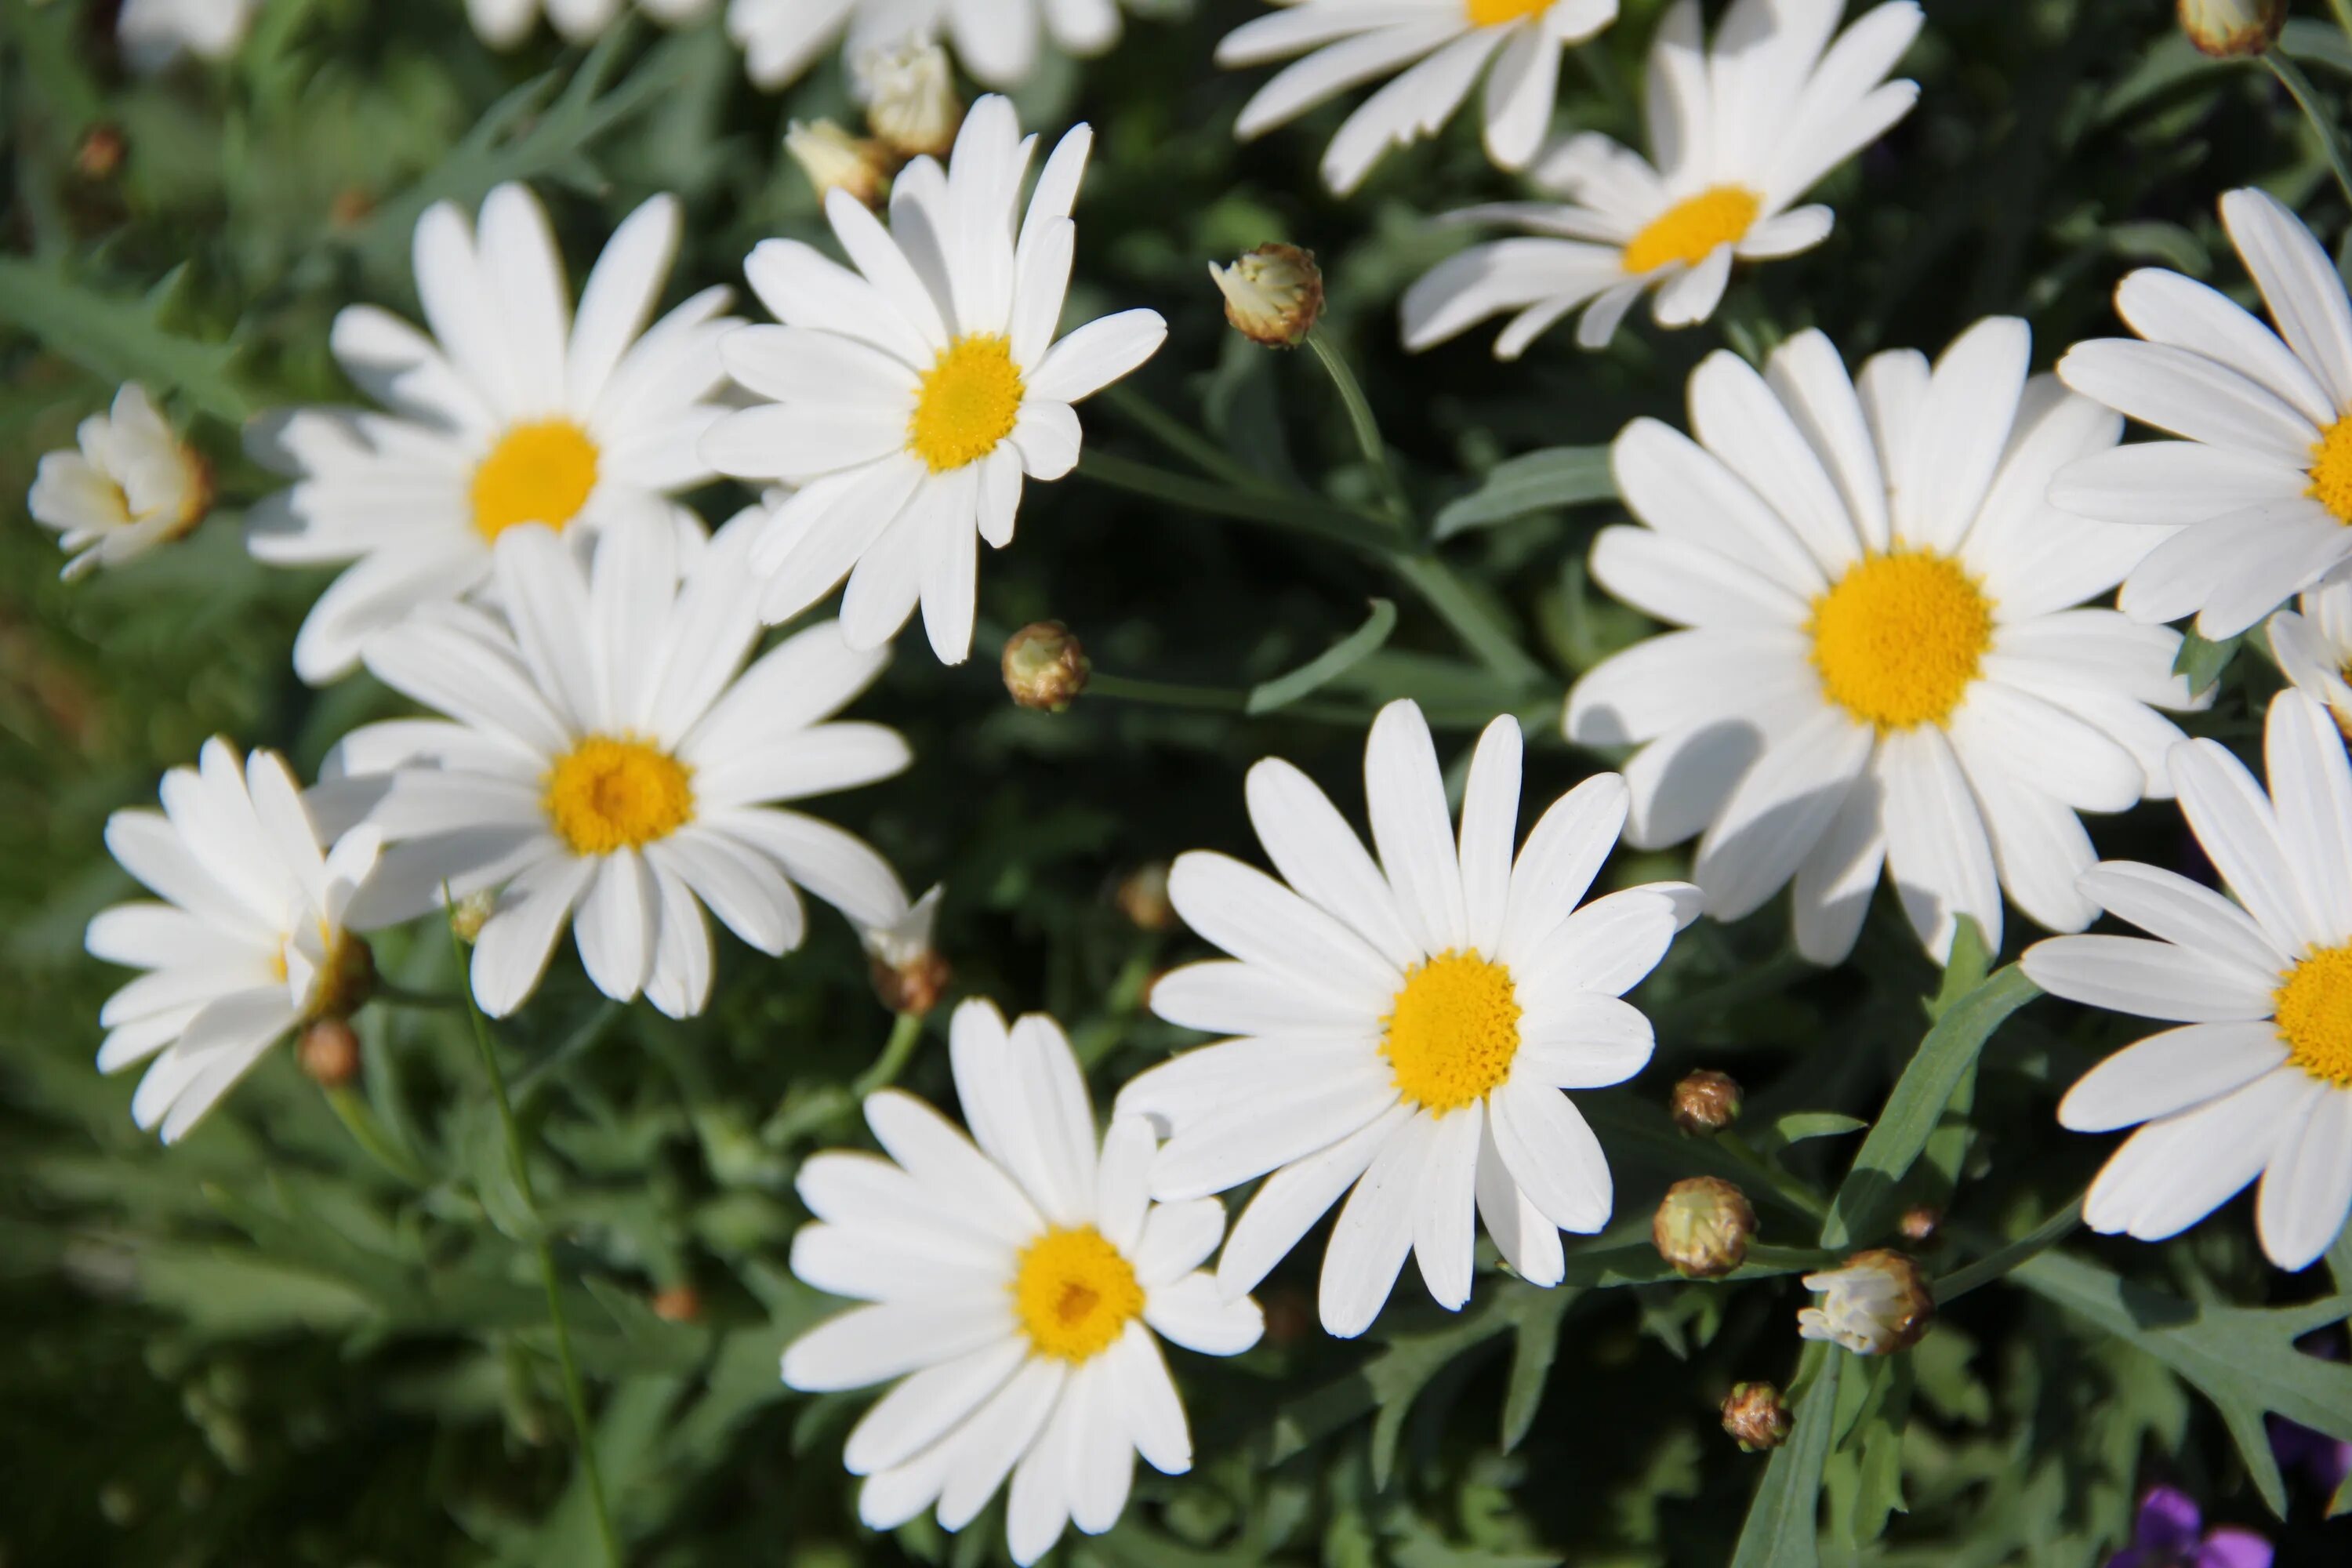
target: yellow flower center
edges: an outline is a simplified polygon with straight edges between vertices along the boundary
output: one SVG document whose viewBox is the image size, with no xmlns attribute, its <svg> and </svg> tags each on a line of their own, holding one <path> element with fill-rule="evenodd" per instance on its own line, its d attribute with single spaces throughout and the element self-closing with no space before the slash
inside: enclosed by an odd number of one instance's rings
<svg viewBox="0 0 2352 1568">
<path fill-rule="evenodd" d="M 1520 1010 L 1508 968 L 1471 952 L 1448 950 L 1413 968 L 1393 1000 L 1381 1050 L 1391 1062 L 1396 1086 L 1406 1100 L 1440 1115 L 1479 1101 L 1507 1078 L 1518 1047 Z"/>
<path fill-rule="evenodd" d="M 1038 1354 L 1082 1363 L 1109 1347 L 1145 1306 L 1144 1293 L 1126 1258 L 1091 1225 L 1070 1228 L 1052 1227 L 1021 1253 L 1013 1287 L 1016 1312 L 1024 1331 Z"/>
<path fill-rule="evenodd" d="M 486 539 L 495 541 L 508 527 L 536 521 L 560 531 L 577 515 L 596 486 L 600 452 L 588 436 L 571 421 L 558 418 L 511 426 L 476 468 L 469 489 L 474 525 Z"/>
<path fill-rule="evenodd" d="M 1946 721 L 1974 681 L 1992 635 L 1992 604 L 1957 562 L 1929 552 L 1906 552 L 1863 558 L 1814 603 L 1807 628 L 1813 640 L 1811 657 L 1827 697 L 1856 719 L 1883 731 Z"/>
<path fill-rule="evenodd" d="M 1547 10 L 1553 0 L 1464 0 L 1467 17 L 1474 28 L 1508 24 L 1537 16 Z"/>
<path fill-rule="evenodd" d="M 585 738 L 554 764 L 544 779 L 543 805 L 552 826 L 577 855 L 601 855 L 661 839 L 692 820 L 695 804 L 688 768 L 661 750 L 638 740 L 597 735 Z"/>
<path fill-rule="evenodd" d="M 2278 1031 L 2290 1048 L 2289 1061 L 2315 1078 L 2340 1088 L 2352 1089 L 2352 943 L 2315 951 L 2298 963 L 2273 995 Z"/>
<path fill-rule="evenodd" d="M 1625 247 L 1622 264 L 1627 274 L 1643 274 L 1674 261 L 1691 267 L 1705 259 L 1717 246 L 1736 243 L 1745 237 L 1760 212 L 1761 197 L 1743 186 L 1717 185 L 1677 203 L 1643 227 Z"/>
<path fill-rule="evenodd" d="M 2352 523 L 2352 416 L 2330 423 L 2311 450 L 2312 461 L 2307 471 L 2311 483 L 2306 494 L 2319 501 L 2339 522 Z"/>
<path fill-rule="evenodd" d="M 1014 428 L 1024 399 L 1024 381 L 1011 356 L 1009 340 L 1001 334 L 975 333 L 955 339 L 922 377 L 908 429 L 909 444 L 935 473 L 960 468 L 988 455 Z"/>
</svg>

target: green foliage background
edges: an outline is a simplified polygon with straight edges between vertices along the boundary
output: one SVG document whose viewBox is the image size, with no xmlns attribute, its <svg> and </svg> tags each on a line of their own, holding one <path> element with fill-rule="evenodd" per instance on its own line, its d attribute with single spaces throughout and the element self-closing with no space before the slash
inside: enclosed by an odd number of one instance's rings
<svg viewBox="0 0 2352 1568">
<path fill-rule="evenodd" d="M 0 1563 L 576 1564 L 598 1561 L 530 1244 L 552 1237 L 630 1559 L 647 1564 L 998 1560 L 997 1527 L 861 1531 L 838 1447 L 864 1396 L 795 1396 L 777 1382 L 779 1346 L 832 1308 L 782 1268 L 800 1158 L 862 1137 L 852 1090 L 889 1035 L 850 931 L 829 916 L 782 963 L 727 944 L 711 1011 L 684 1026 L 604 1004 L 566 954 L 500 1046 L 534 1142 L 534 1207 L 515 1185 L 459 1016 L 369 1008 L 364 1091 L 391 1146 L 372 1158 L 281 1052 L 183 1147 L 163 1152 L 129 1123 L 131 1081 L 93 1072 L 98 1002 L 121 977 L 81 954 L 83 921 L 131 887 L 101 850 L 100 825 L 215 732 L 285 749 L 306 774 L 338 734 L 397 705 L 365 677 L 311 693 L 288 667 L 292 631 L 324 579 L 248 563 L 236 514 L 268 484 L 239 454 L 236 425 L 271 404 L 350 397 L 324 347 L 335 310 L 365 300 L 413 313 L 407 233 L 425 204 L 527 178 L 551 203 L 577 275 L 621 214 L 658 189 L 690 211 L 674 294 L 728 279 L 760 237 L 822 234 L 807 184 L 778 150 L 783 118 L 852 114 L 835 65 L 775 98 L 751 90 L 715 17 L 675 35 L 630 25 L 584 56 L 542 37 L 512 58 L 479 47 L 455 1 L 272 0 L 233 62 L 139 80 L 117 64 L 102 5 L 0 0 L 0 495 L 129 376 L 146 381 L 220 467 L 224 506 L 194 540 L 121 573 L 64 587 L 52 539 L 15 512 L 0 540 Z M 1231 118 L 1259 76 L 1215 70 L 1212 44 L 1253 6 L 1151 0 L 1108 58 L 1046 68 L 1018 99 L 1026 125 L 1096 124 L 1073 313 L 1150 302 L 1171 319 L 1171 342 L 1129 388 L 1088 410 L 1088 476 L 1030 490 L 1016 546 L 984 563 L 979 647 L 1048 615 L 1078 629 L 1106 679 L 1063 716 L 1012 709 L 986 657 L 952 670 L 911 649 L 860 710 L 908 731 L 916 768 L 831 808 L 948 901 L 940 936 L 961 991 L 1061 1017 L 1103 1095 L 1190 1037 L 1142 1010 L 1150 974 L 1199 951 L 1181 931 L 1140 929 L 1111 898 L 1122 876 L 1191 847 L 1249 853 L 1241 772 L 1271 751 L 1307 765 L 1353 811 L 1363 726 L 1382 700 L 1416 695 L 1453 745 L 1500 710 L 1528 722 L 1533 801 L 1607 763 L 1559 740 L 1565 686 L 1645 628 L 1586 586 L 1580 563 L 1614 504 L 1589 453 L 1495 468 L 1533 449 L 1597 446 L 1638 412 L 1676 418 L 1687 368 L 1718 342 L 1755 356 L 1798 327 L 1822 325 L 1853 361 L 1884 345 L 1937 348 L 1981 313 L 2025 313 L 2045 367 L 2071 339 L 2108 331 L 2114 279 L 2157 260 L 2248 297 L 2213 216 L 2219 191 L 2259 181 L 2338 239 L 2347 217 L 2310 129 L 2263 67 L 2200 62 L 2157 0 L 1927 0 L 1916 112 L 1825 187 L 1839 229 L 1821 250 L 1742 276 L 1712 324 L 1580 356 L 1555 333 L 1519 365 L 1496 365 L 1479 334 L 1413 361 L 1395 347 L 1395 294 L 1459 238 L 1428 215 L 1507 188 L 1465 127 L 1388 161 L 1348 204 L 1320 195 L 1313 164 L 1338 110 L 1237 149 Z M 1830 1203 L 1856 1244 L 1884 1240 L 1902 1203 L 1950 1204 L 1926 1263 L 1947 1280 L 2063 1210 L 2106 1146 L 2055 1128 L 2054 1096 L 2129 1026 L 2050 1003 L 1969 954 L 1940 980 L 1888 908 L 1837 973 L 1795 962 L 1779 905 L 1738 927 L 1695 927 L 1635 998 L 1658 1022 L 1657 1062 L 1630 1086 L 1585 1100 L 1619 1173 L 1617 1226 L 1571 1248 L 1569 1285 L 1540 1293 L 1489 1270 L 1459 1318 L 1432 1309 L 1410 1278 L 1365 1342 L 1332 1342 L 1313 1323 L 1314 1239 L 1266 1284 L 1267 1342 L 1234 1363 L 1178 1357 L 1201 1459 L 1190 1478 L 1144 1477 L 1118 1530 L 1060 1548 L 1067 1562 L 1150 1568 L 1718 1564 L 2102 1563 L 2144 1483 L 2168 1479 L 2279 1537 L 2283 1565 L 2344 1563 L 2352 1538 L 2308 1486 L 2269 1465 L 2262 1413 L 2282 1410 L 2352 1439 L 2352 1375 L 2291 1347 L 2352 1310 L 2352 1245 L 2300 1279 L 2263 1264 L 2243 1200 L 2179 1241 L 1999 1256 L 1916 1352 L 1878 1363 L 1808 1352 L 1799 1436 L 1767 1464 L 1720 1436 L 1714 1405 L 1734 1380 L 1799 1373 L 1793 1316 Z M 1433 546 L 1364 547 L 1374 482 L 1313 359 L 1256 351 L 1227 332 L 1202 264 L 1277 237 L 1315 247 L 1329 271 L 1332 337 L 1353 357 Z M 1644 1240 L 1656 1192 L 1699 1170 L 1732 1175 L 1759 1197 L 1767 1246 L 1730 1281 L 1675 1282 Z M 1563 119 L 1638 140 L 1633 86 L 1659 4 L 1636 0 L 1570 70 Z M 1665 1087 L 1701 1064 L 1743 1079 L 1754 1167 L 1669 1129 Z M 1276 712 L 1245 713 L 1246 695 L 1364 626 L 1376 599 L 1397 606 L 1386 644 Z M 2184 866 L 2193 851 L 2168 805 L 2093 825 L 2103 850 Z M 2197 729 L 2246 749 L 2276 675 L 2248 654 Z M 425 991 L 455 984 L 446 937 L 430 925 L 377 945 L 385 972 Z M 2340 115 L 2352 49 L 2315 15 L 2288 41 Z M 1163 418 L 1205 432 L 1234 474 L 1165 480 L 1118 464 L 1193 471 L 1151 434 Z M 948 1103 L 941 1010 L 900 1080 Z M 120 172 L 93 177 L 76 153 L 100 125 L 126 140 Z M 682 1284 L 701 1297 L 697 1321 L 664 1321 L 647 1301 Z M 1622 856 L 1613 880 L 1676 874 L 1680 858 Z M 718 486 L 697 500 L 717 521 L 747 498 Z"/>
</svg>

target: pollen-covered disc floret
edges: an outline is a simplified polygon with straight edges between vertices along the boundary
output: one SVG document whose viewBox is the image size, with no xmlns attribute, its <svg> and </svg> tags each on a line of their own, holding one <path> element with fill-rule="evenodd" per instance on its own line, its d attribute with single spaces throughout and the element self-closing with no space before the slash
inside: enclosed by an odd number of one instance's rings
<svg viewBox="0 0 2352 1568">
<path fill-rule="evenodd" d="M 2352 523 L 2352 418 L 2339 418 L 2326 426 L 2311 449 L 2308 472 L 2311 483 L 2308 491 L 2339 523 Z"/>
<path fill-rule="evenodd" d="M 1192 1447 L 1159 1340 L 1212 1355 L 1234 1355 L 1257 1342 L 1264 1321 L 1250 1297 L 1224 1293 L 1201 1267 L 1223 1238 L 1223 1208 L 1213 1199 L 1156 1204 L 1146 1193 L 1155 1131 L 1143 1117 L 1116 1117 L 1098 1144 L 1090 1098 L 1066 1037 L 1050 1017 L 1031 1014 L 1008 1026 L 992 1004 L 973 999 L 960 1005 L 950 1026 L 950 1065 L 971 1136 L 912 1097 L 887 1089 L 866 1100 L 866 1118 L 887 1156 L 822 1152 L 802 1164 L 796 1186 L 815 1220 L 793 1238 L 792 1269 L 812 1288 L 866 1302 L 819 1325 L 786 1347 L 781 1371 L 787 1385 L 817 1393 L 902 1379 L 847 1436 L 846 1468 L 867 1478 L 858 1507 L 866 1526 L 887 1531 L 934 1507 L 943 1530 L 961 1530 L 1010 1479 L 1004 1535 L 1015 1563 L 1032 1563 L 1073 1523 L 1090 1535 L 1111 1529 L 1125 1507 L 1136 1454 L 1165 1474 L 1187 1470 Z"/>
<path fill-rule="evenodd" d="M 747 511 L 684 561 L 677 530 L 664 519 L 616 522 L 599 531 L 592 560 L 544 524 L 518 522 L 500 533 L 492 564 L 503 623 L 462 605 L 429 608 L 370 644 L 368 667 L 389 686 L 449 719 L 364 725 L 337 745 L 314 799 L 339 820 L 373 820 L 392 841 L 383 918 L 408 918 L 449 893 L 472 937 L 471 984 L 485 1012 L 502 1016 L 531 994 L 567 922 L 593 983 L 619 1001 L 642 994 L 673 1017 L 699 1012 L 709 992 L 713 958 L 704 907 L 748 943 L 772 955 L 797 946 L 805 931 L 800 886 L 840 908 L 861 929 L 890 924 L 908 910 L 906 896 L 891 868 L 864 842 L 814 817 L 774 805 L 874 781 L 903 768 L 908 753 L 898 734 L 874 724 L 830 721 L 881 670 L 883 657 L 846 648 L 832 622 L 808 626 L 744 668 L 760 630 L 746 556 L 760 516 Z"/>
<path fill-rule="evenodd" d="M 2138 1127 L 2105 1165 L 2084 1198 L 2084 1220 L 2095 1230 L 2160 1241 L 2201 1220 L 2259 1176 L 2255 1217 L 2264 1253 L 2282 1268 L 2303 1269 L 2324 1254 L 2352 1212 L 2352 763 L 2333 717 L 2306 692 L 2289 688 L 2272 700 L 2264 733 L 2267 789 L 2219 742 L 2200 739 L 2174 746 L 2168 765 L 2189 826 L 2234 899 L 2169 871 L 2131 862 L 2104 862 L 2084 876 L 2084 889 L 2106 910 L 2157 937 L 2058 937 L 2027 949 L 2021 965 L 2046 991 L 2080 1003 L 2175 1024 L 2105 1059 L 2074 1084 L 2060 1105 L 2061 1124 L 2084 1133 Z"/>
<path fill-rule="evenodd" d="M 1173 910 L 1232 958 L 1181 967 L 1154 983 L 1150 1005 L 1163 1019 L 1226 1037 L 1145 1073 L 1124 1088 L 1118 1104 L 1171 1129 L 1150 1178 L 1157 1196 L 1195 1200 L 1265 1177 L 1224 1249 L 1217 1276 L 1228 1294 L 1251 1289 L 1336 1202 L 1344 1204 L 1325 1258 L 1319 1305 L 1324 1326 L 1342 1337 L 1364 1331 L 1388 1296 L 1410 1251 L 1433 1300 L 1452 1310 L 1469 1300 L 1479 1223 L 1522 1279 L 1548 1287 L 1565 1275 L 1560 1231 L 1598 1232 L 1611 1216 L 1614 1193 L 1608 1162 L 1568 1093 L 1622 1082 L 1649 1060 L 1651 1026 L 1622 995 L 1653 968 L 1694 910 L 1696 889 L 1675 882 L 1634 887 L 1579 907 L 1624 822 L 1628 789 L 1615 773 L 1593 776 L 1551 805 L 1519 844 L 1521 739 L 1516 720 L 1497 719 L 1481 735 L 1469 767 L 1457 834 L 1430 729 L 1415 703 L 1398 700 L 1381 710 L 1366 743 L 1365 777 L 1374 860 L 1320 790 L 1291 764 L 1269 758 L 1250 770 L 1246 796 L 1256 834 L 1287 885 L 1213 851 L 1181 856 L 1166 879 Z"/>
<path fill-rule="evenodd" d="M 1564 722 L 1570 741 L 1597 747 L 1640 747 L 1628 838 L 1652 849 L 1697 836 L 1695 878 L 1717 918 L 1740 919 L 1790 887 L 1798 950 L 1825 964 L 1849 953 L 1882 877 L 1931 953 L 1947 954 L 1963 914 L 1998 948 L 2007 898 L 2042 926 L 2080 931 L 2097 912 L 2075 881 L 2094 858 L 2079 813 L 2116 811 L 2168 790 L 2163 752 L 2180 732 L 2152 709 L 2195 706 L 2174 665 L 2178 636 L 2089 606 L 2142 558 L 2154 531 L 2057 512 L 2045 500 L 2052 474 L 2086 454 L 2113 448 L 2122 423 L 2110 412 L 2028 372 L 2032 342 L 2022 321 L 1993 317 L 1969 329 L 1934 363 L 1909 350 L 1876 354 L 1853 375 L 1821 332 L 1793 336 L 1759 370 L 1725 351 L 1706 357 L 1689 378 L 1690 437 L 1654 418 L 1632 422 L 1612 446 L 1612 475 L 1637 524 L 1603 529 L 1590 557 L 1592 578 L 1616 597 L 1675 628 L 1601 662 L 1571 690 Z"/>
<path fill-rule="evenodd" d="M 1918 31 L 1922 14 L 1914 0 L 1893 0 L 1864 12 L 1832 40 L 1840 5 L 1738 5 L 1727 13 L 1713 44 L 1704 38 L 1698 0 L 1678 0 L 1659 22 L 1645 78 L 1656 164 L 1597 132 L 1568 135 L 1533 162 L 1529 179 L 1555 200 L 1497 202 L 1449 214 L 1453 220 L 1497 224 L 1518 233 L 1455 253 L 1413 283 L 1401 301 L 1402 336 L 1408 349 L 1429 348 L 1496 315 L 1510 317 L 1495 342 L 1496 357 L 1511 360 L 1560 320 L 1580 310 L 1575 341 L 1585 349 L 1603 348 L 1643 293 L 1654 290 L 1653 315 L 1660 327 L 1689 327 L 1713 315 L 1735 264 L 1791 257 L 1821 244 L 1833 226 L 1828 206 L 1799 204 L 1814 185 L 1905 117 L 1917 94 L 1914 82 L 1885 80 Z M 1354 5 L 1354 0 L 1315 0 L 1253 25 L 1273 30 L 1297 25 L 1300 14 Z M 1356 6 L 1371 18 L 1391 15 L 1382 6 Z"/>
<path fill-rule="evenodd" d="M 523 422 L 507 430 L 477 466 L 469 488 L 474 527 L 492 542 L 507 528 L 526 522 L 541 522 L 559 531 L 578 516 L 595 489 L 599 458 L 597 445 L 576 423 L 562 418 Z"/>
<path fill-rule="evenodd" d="M 988 456 L 1011 435 L 1018 420 L 1024 395 L 1023 378 L 1012 357 L 1010 340 L 1002 333 L 973 333 L 956 339 L 941 351 L 919 384 L 908 429 L 909 443 L 935 474 L 962 467 Z"/>
</svg>

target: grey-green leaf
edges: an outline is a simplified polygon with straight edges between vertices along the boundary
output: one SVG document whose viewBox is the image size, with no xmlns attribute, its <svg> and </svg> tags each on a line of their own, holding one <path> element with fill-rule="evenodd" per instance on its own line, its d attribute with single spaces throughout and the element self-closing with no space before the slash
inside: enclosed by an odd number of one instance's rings
<svg viewBox="0 0 2352 1568">
<path fill-rule="evenodd" d="M 1276 711 L 1323 688 L 1382 647 L 1394 629 L 1398 614 L 1391 600 L 1371 599 L 1370 615 L 1362 626 L 1308 663 L 1280 677 L 1255 686 L 1248 695 L 1244 711 L 1254 716 Z"/>
<path fill-rule="evenodd" d="M 1798 1405 L 1790 1438 L 1772 1453 L 1748 1513 L 1730 1568 L 1819 1568 L 1818 1511 L 1822 1473 L 1832 1435 L 1843 1352 L 1821 1344 L 1808 1347 L 1807 1359 L 1816 1369 Z"/>
<path fill-rule="evenodd" d="M 1442 508 L 1434 520 L 1433 535 L 1442 541 L 1460 532 L 1504 522 L 1536 511 L 1617 499 L 1617 491 L 1610 464 L 1609 447 L 1544 448 L 1496 464 L 1478 489 Z"/>
</svg>

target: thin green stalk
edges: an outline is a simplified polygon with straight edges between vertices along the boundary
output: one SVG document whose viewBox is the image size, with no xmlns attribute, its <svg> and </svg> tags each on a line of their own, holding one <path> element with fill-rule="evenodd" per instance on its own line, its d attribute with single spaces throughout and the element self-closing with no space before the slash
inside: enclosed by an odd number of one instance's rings
<svg viewBox="0 0 2352 1568">
<path fill-rule="evenodd" d="M 459 995 L 451 994 L 413 991 L 378 976 L 370 994 L 372 999 L 394 1005 L 430 1010 L 453 1010 L 464 1005 Z"/>
<path fill-rule="evenodd" d="M 1319 328 L 1309 331 L 1305 341 L 1332 381 L 1343 405 L 1358 446 L 1371 468 L 1385 501 L 1389 517 L 1399 533 L 1410 537 L 1413 531 L 1413 510 L 1394 470 L 1369 403 L 1360 383 L 1341 353 Z"/>
<path fill-rule="evenodd" d="M 1120 383 L 1099 395 L 1112 408 L 1174 453 L 1211 475 L 1240 489 L 1279 491 L 1278 484 L 1230 458 L 1217 444 L 1166 412 L 1132 387 Z"/>
<path fill-rule="evenodd" d="M 1224 688 L 1156 681 L 1097 672 L 1089 676 L 1086 695 L 1161 706 L 1200 710 L 1246 713 L 1249 693 Z M 1342 704 L 1296 701 L 1278 709 L 1281 717 L 1354 726 L 1367 723 L 1372 715 L 1364 709 Z M 1440 722 L 1438 715 L 1431 714 L 1432 722 Z"/>
<path fill-rule="evenodd" d="M 363 1152 L 396 1179 L 420 1189 L 433 1185 L 433 1178 L 406 1149 L 393 1142 L 364 1100 L 348 1084 L 326 1089 L 328 1103 Z"/>
<path fill-rule="evenodd" d="M 1371 531 L 1378 521 L 1307 497 L 1245 490 L 1098 451 L 1085 451 L 1075 472 L 1080 477 L 1190 510 L 1277 527 L 1379 557 L 1389 553 L 1391 544 Z"/>
<path fill-rule="evenodd" d="M 1391 558 L 1397 575 L 1412 587 L 1489 670 L 1512 688 L 1533 688 L 1544 684 L 1548 677 L 1540 665 L 1524 651 L 1512 631 L 1476 596 L 1445 562 L 1433 555 L 1398 554 Z"/>
<path fill-rule="evenodd" d="M 621 1568 L 625 1560 L 611 1518 L 598 1463 L 585 1394 L 561 1298 L 561 1285 L 551 1239 L 542 1227 L 534 1241 L 539 1270 L 545 1294 L 568 1410 L 575 1431 L 592 1510 L 609 1568 Z M 535 1215 L 539 1208 L 527 1163 L 523 1141 L 487 1023 L 467 986 L 461 991 L 499 1118 L 511 1176 L 527 1207 Z M 463 947 L 453 926 L 449 935 L 462 973 L 467 965 Z"/>
<path fill-rule="evenodd" d="M 2352 203 L 2352 164 L 2337 129 L 2323 110 L 2318 96 L 2297 63 L 2276 48 L 2265 52 L 2261 58 L 2294 98 L 2320 137 L 2321 144 L 2347 201 Z"/>
<path fill-rule="evenodd" d="M 2071 1235 L 2082 1224 L 2082 1201 L 2079 1197 L 2024 1237 L 1934 1282 L 1934 1298 L 1940 1307 L 1979 1287 L 2000 1278 Z"/>
<path fill-rule="evenodd" d="M 2352 41 L 2352 0 L 2331 0 L 2331 6 L 2341 28 L 2346 35 L 2348 41 Z"/>
<path fill-rule="evenodd" d="M 862 1101 L 866 1096 L 891 1085 L 911 1058 L 920 1037 L 923 1015 L 912 1012 L 899 1012 L 896 1016 L 892 1031 L 880 1055 L 872 1067 L 852 1085 L 853 1100 Z"/>
<path fill-rule="evenodd" d="M 1727 1130 L 1714 1135 L 1713 1142 L 1749 1170 L 1772 1191 L 1815 1219 L 1826 1219 L 1830 1209 L 1829 1201 L 1805 1184 L 1763 1157 L 1735 1132 Z"/>
</svg>

